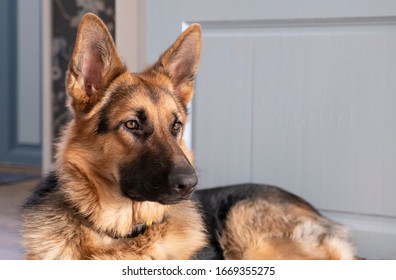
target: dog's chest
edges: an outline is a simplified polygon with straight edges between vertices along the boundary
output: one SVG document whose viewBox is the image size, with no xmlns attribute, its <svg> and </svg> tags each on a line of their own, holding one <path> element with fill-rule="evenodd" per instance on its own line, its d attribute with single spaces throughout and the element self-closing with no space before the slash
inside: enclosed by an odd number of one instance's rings
<svg viewBox="0 0 396 280">
<path fill-rule="evenodd" d="M 191 259 L 194 254 L 204 246 L 206 238 L 200 230 L 194 233 L 198 238 L 191 238 L 194 234 L 191 230 L 186 231 L 185 229 L 175 227 L 171 224 L 165 223 L 160 225 L 154 225 L 138 236 L 131 238 L 126 238 L 114 239 L 108 236 L 99 235 L 94 233 L 86 240 L 90 240 L 85 246 L 85 251 L 82 258 L 95 259 L 126 259 L 154 260 Z"/>
</svg>

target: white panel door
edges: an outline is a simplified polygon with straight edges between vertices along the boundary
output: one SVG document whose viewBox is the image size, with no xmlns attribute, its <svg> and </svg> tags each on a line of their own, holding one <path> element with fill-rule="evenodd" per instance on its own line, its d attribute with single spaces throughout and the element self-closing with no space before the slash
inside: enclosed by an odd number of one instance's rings
<svg viewBox="0 0 396 280">
<path fill-rule="evenodd" d="M 137 37 L 139 41 L 140 64 L 153 62 L 169 46 L 182 30 L 183 25 L 198 21 L 203 27 L 203 48 L 192 111 L 192 146 L 195 153 L 201 188 L 247 182 L 276 184 L 306 198 L 327 215 L 352 227 L 360 255 L 367 258 L 382 259 L 396 258 L 396 96 L 396 1 L 387 0 L 281 1 L 274 0 L 252 1 L 209 1 L 175 1 L 148 0 L 139 2 L 137 10 L 141 30 Z"/>
</svg>

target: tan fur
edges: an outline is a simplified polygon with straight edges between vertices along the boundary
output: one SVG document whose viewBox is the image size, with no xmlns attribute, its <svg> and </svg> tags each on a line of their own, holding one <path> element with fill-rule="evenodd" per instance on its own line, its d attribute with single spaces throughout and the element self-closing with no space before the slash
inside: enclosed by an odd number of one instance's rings
<svg viewBox="0 0 396 280">
<path fill-rule="evenodd" d="M 224 251 L 225 258 L 230 259 L 354 259 L 354 247 L 348 242 L 349 238 L 346 229 L 339 225 L 297 204 L 283 205 L 279 205 L 260 199 L 252 201 L 242 201 L 233 207 L 227 217 L 225 229 L 222 234 L 220 242 Z"/>
<path fill-rule="evenodd" d="M 158 131 L 156 138 L 174 142 L 160 128 L 168 125 L 171 114 L 179 106 L 175 100 L 179 98 L 181 102 L 189 102 L 193 93 L 193 81 L 178 80 L 176 86 L 167 75 L 168 71 L 180 71 L 179 62 L 187 54 L 177 52 L 181 44 L 186 45 L 197 44 L 192 73 L 196 72 L 200 48 L 200 28 L 194 25 L 180 36 L 173 46 L 162 55 L 156 67 L 150 67 L 140 74 L 132 74 L 126 71 L 107 29 L 99 19 L 92 14 L 86 14 L 79 27 L 75 46 L 67 75 L 66 85 L 69 96 L 69 105 L 75 117 L 65 128 L 57 148 L 55 167 L 61 189 L 52 194 L 51 202 L 34 208 L 25 210 L 22 217 L 23 223 L 24 244 L 27 259 L 190 259 L 193 254 L 206 245 L 206 235 L 201 217 L 195 204 L 189 200 L 175 205 L 163 205 L 156 202 L 142 202 L 134 201 L 122 195 L 119 186 L 119 176 L 117 168 L 121 162 L 135 158 L 133 138 L 124 131 L 119 131 L 98 137 L 94 137 L 99 111 L 111 101 L 118 85 L 135 85 L 137 89 L 134 97 L 112 109 L 109 113 L 110 126 L 129 118 L 132 108 L 145 108 Z M 133 226 L 148 221 L 156 222 L 144 234 L 134 238 L 114 239 L 107 234 L 123 236 L 130 232 Z M 167 90 L 175 95 L 159 95 L 158 104 L 154 104 L 145 90 L 145 86 Z M 186 148 L 180 135 L 177 143 L 192 163 L 192 155 Z M 186 114 L 182 113 L 180 117 L 184 123 L 188 120 Z M 79 215 L 89 218 L 90 224 L 81 219 Z M 168 109 L 158 110 L 158 106 Z M 176 53 L 179 59 L 172 57 Z"/>
</svg>

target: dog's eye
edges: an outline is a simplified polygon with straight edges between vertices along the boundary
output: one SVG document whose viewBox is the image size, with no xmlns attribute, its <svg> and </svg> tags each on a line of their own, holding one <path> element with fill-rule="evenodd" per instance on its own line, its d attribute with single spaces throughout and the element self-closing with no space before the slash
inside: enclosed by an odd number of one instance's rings
<svg viewBox="0 0 396 280">
<path fill-rule="evenodd" d="M 130 121 L 126 121 L 124 124 L 125 127 L 130 130 L 136 130 L 140 128 L 138 127 L 140 127 L 138 122 L 134 120 L 128 120 Z"/>
<path fill-rule="evenodd" d="M 179 132 L 182 127 L 183 124 L 179 121 L 176 121 L 174 124 L 173 129 L 175 132 Z"/>
</svg>

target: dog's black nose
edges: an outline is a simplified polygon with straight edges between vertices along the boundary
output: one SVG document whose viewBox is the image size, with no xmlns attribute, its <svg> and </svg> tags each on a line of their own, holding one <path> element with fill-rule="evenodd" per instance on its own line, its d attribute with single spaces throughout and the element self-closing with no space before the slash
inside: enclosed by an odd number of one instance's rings
<svg viewBox="0 0 396 280">
<path fill-rule="evenodd" d="M 195 186 L 197 185 L 198 181 L 197 175 L 192 167 L 187 167 L 189 168 L 174 168 L 169 175 L 169 184 L 173 191 L 178 194 L 182 196 L 186 196 L 191 194 L 194 190 Z"/>
</svg>

